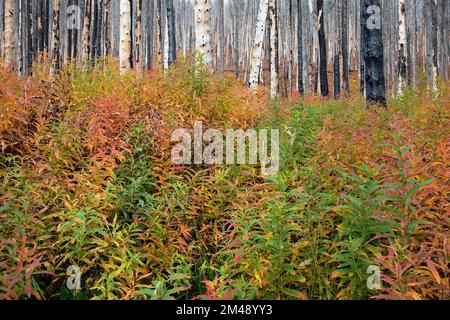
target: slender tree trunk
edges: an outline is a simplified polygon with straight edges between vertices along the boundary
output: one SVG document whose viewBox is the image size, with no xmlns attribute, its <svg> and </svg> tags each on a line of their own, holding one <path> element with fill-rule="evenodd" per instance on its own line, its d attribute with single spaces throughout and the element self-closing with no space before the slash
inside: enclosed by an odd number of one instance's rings
<svg viewBox="0 0 450 320">
<path fill-rule="evenodd" d="M 287 73 L 288 79 L 288 85 L 289 95 L 293 94 L 293 78 L 294 52 L 293 54 L 294 47 L 293 42 L 294 44 L 294 33 L 295 35 L 294 26 L 294 20 L 293 16 L 294 14 L 293 9 L 292 0 L 288 0 L 288 9 L 289 25 L 288 34 L 286 38 L 287 42 L 286 45 L 288 48 L 288 52 L 289 56 L 288 57 L 289 61 Z M 277 10 L 277 16 L 278 14 L 278 8 Z M 277 20 L 278 22 L 278 17 Z M 278 31 L 278 26 L 277 29 Z"/>
<path fill-rule="evenodd" d="M 59 25 L 60 21 L 60 0 L 53 0 L 53 12 L 52 35 L 52 42 L 51 46 L 52 50 L 52 63 L 50 72 L 52 75 L 57 73 L 60 67 L 60 45 L 59 47 L 60 39 Z"/>
<path fill-rule="evenodd" d="M 298 80 L 298 86 L 299 92 L 302 96 L 304 93 L 303 68 L 303 24 L 302 26 L 303 21 L 302 0 L 297 0 L 297 8 L 298 12 L 297 19 L 298 26 L 297 24 L 298 31 L 297 29 L 298 43 L 298 70 L 297 74 Z"/>
<path fill-rule="evenodd" d="M 157 59 L 159 64 L 163 62 L 162 59 L 162 50 L 163 50 L 162 46 L 163 42 L 162 23 L 162 0 L 157 0 L 157 6 L 156 10 L 157 16 L 157 26 L 156 49 L 156 53 Z"/>
<path fill-rule="evenodd" d="M 325 35 L 324 15 L 323 6 L 323 0 L 317 0 L 317 15 L 319 22 L 319 47 L 320 59 L 319 63 L 320 71 L 320 84 L 321 92 L 322 96 L 328 96 L 329 94 L 328 80 L 327 67 L 327 49 Z"/>
<path fill-rule="evenodd" d="M 255 37 L 253 43 L 251 61 L 250 75 L 249 80 L 249 85 L 252 91 L 256 91 L 258 85 L 258 81 L 261 67 L 262 63 L 263 41 L 265 32 L 266 24 L 268 9 L 268 0 L 260 0 L 259 5 L 259 10 L 256 25 Z"/>
<path fill-rule="evenodd" d="M 131 5 L 130 0 L 120 0 L 120 48 L 119 52 L 120 68 L 122 74 L 131 68 Z"/>
<path fill-rule="evenodd" d="M 50 23 L 49 18 L 50 4 L 50 0 L 44 0 L 43 17 L 42 19 L 43 23 L 43 48 L 45 52 L 49 52 L 49 47 Z"/>
<path fill-rule="evenodd" d="M 99 9 L 98 6 L 98 2 L 97 0 L 93 0 L 92 13 L 92 19 L 91 24 L 92 34 L 90 48 L 91 46 L 90 58 L 93 63 L 95 62 L 97 56 L 98 50 L 98 41 L 97 43 L 98 37 L 98 29 L 99 31 L 98 23 L 99 25 L 98 14 Z"/>
<path fill-rule="evenodd" d="M 270 69 L 271 75 L 270 90 L 270 94 L 271 98 L 275 98 L 278 94 L 279 84 L 279 68 L 278 45 L 279 40 L 278 37 L 278 5 L 277 0 L 270 0 L 269 3 L 270 30 Z"/>
<path fill-rule="evenodd" d="M 33 65 L 34 57 L 35 57 L 33 44 L 32 38 L 33 40 L 33 17 L 32 4 L 32 0 L 27 0 L 27 46 L 28 56 L 27 67 L 29 71 L 32 69 Z"/>
<path fill-rule="evenodd" d="M 402 94 L 407 83 L 407 61 L 406 59 L 407 41 L 406 12 L 405 0 L 398 0 L 398 9 L 399 31 L 399 36 L 398 59 L 398 94 Z"/>
<path fill-rule="evenodd" d="M 226 38 L 225 31 L 224 8 L 224 0 L 217 0 L 218 12 L 218 29 L 219 35 L 218 33 L 219 44 L 217 50 L 218 52 L 217 57 L 219 68 L 221 73 L 224 73 L 225 67 L 225 42 Z"/>
<path fill-rule="evenodd" d="M 342 40 L 341 45 L 343 65 L 343 90 L 345 95 L 348 96 L 350 92 L 349 85 L 349 53 L 348 32 L 349 34 L 348 21 L 349 17 L 348 12 L 348 0 L 342 0 L 342 11 L 341 24 Z"/>
<path fill-rule="evenodd" d="M 5 61 L 7 65 L 11 68 L 11 70 L 15 71 L 17 67 L 16 54 L 16 45 L 14 29 L 15 13 L 14 7 L 16 2 L 13 0 L 5 0 L 5 29 L 4 33 L 5 53 Z"/>
<path fill-rule="evenodd" d="M 365 37 L 366 35 L 365 31 L 367 22 L 366 19 L 366 5 L 365 0 L 360 0 L 360 71 L 359 69 L 360 75 L 360 91 L 361 95 L 365 96 L 366 91 L 365 74 L 365 59 L 366 41 Z"/>
<path fill-rule="evenodd" d="M 334 86 L 334 98 L 337 99 L 339 98 L 340 93 L 341 89 L 340 80 L 340 57 L 338 52 L 336 48 L 335 51 L 333 62 L 333 72 L 334 78 L 333 82 Z"/>
<path fill-rule="evenodd" d="M 381 9 L 381 0 L 364 0 L 363 9 L 364 15 L 361 19 L 366 22 L 362 31 L 364 35 L 364 56 L 365 72 L 366 94 L 366 98 L 368 102 L 380 103 L 386 107 L 386 94 L 384 68 L 384 50 L 382 32 Z"/>
<path fill-rule="evenodd" d="M 175 19 L 175 10 L 173 0 L 166 0 L 167 13 L 168 39 L 168 65 L 170 66 L 176 59 L 176 40 Z"/>
<path fill-rule="evenodd" d="M 427 4 L 430 19 L 429 23 L 429 27 L 427 31 L 427 42 L 429 43 L 428 48 L 429 54 L 428 52 L 429 60 L 428 66 L 431 71 L 431 77 L 430 81 L 434 91 L 437 91 L 438 63 L 438 39 L 437 16 L 437 0 L 430 0 L 426 2 Z"/>
<path fill-rule="evenodd" d="M 194 0 L 195 14 L 195 29 L 196 47 L 197 51 L 201 54 L 203 58 L 203 62 L 211 68 L 213 59 L 212 58 L 211 30 L 211 5 L 210 0 Z"/>
<path fill-rule="evenodd" d="M 142 0 L 137 0 L 136 3 L 136 11 L 135 38 L 135 42 L 136 62 L 136 66 L 139 70 L 143 70 L 144 66 L 143 45 L 143 38 L 142 33 L 143 35 L 142 18 Z"/>
<path fill-rule="evenodd" d="M 110 16 L 111 12 L 111 5 L 110 0 L 104 0 L 104 18 L 103 16 L 104 24 L 103 22 L 104 30 L 104 52 L 105 56 L 109 56 L 111 53 L 111 20 Z"/>
<path fill-rule="evenodd" d="M 92 7 L 92 1 L 94 0 L 85 0 L 84 15 L 84 19 L 82 35 L 82 52 L 81 61 L 84 63 L 88 61 L 89 59 L 90 49 L 91 51 L 90 44 L 91 19 Z"/>
</svg>

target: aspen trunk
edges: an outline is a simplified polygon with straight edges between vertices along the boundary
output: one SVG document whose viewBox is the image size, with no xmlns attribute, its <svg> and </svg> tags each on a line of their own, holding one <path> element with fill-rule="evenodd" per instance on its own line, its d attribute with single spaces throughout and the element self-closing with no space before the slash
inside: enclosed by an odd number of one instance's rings
<svg viewBox="0 0 450 320">
<path fill-rule="evenodd" d="M 397 89 L 398 94 L 402 94 L 407 83 L 407 61 L 406 57 L 407 43 L 407 38 L 406 15 L 406 11 L 405 0 L 399 0 L 398 5 L 399 32 L 398 62 L 398 91 Z"/>
<path fill-rule="evenodd" d="M 5 62 L 14 72 L 17 68 L 16 53 L 16 45 L 14 29 L 15 13 L 14 7 L 16 2 L 13 0 L 5 0 L 5 8 L 4 45 Z"/>
<path fill-rule="evenodd" d="M 302 0 L 297 0 L 297 8 L 298 12 L 297 19 L 298 26 L 297 24 L 298 48 L 298 86 L 299 92 L 302 96 L 304 93 L 303 70 L 303 29 L 302 22 L 303 24 L 302 7 Z"/>
<path fill-rule="evenodd" d="M 136 12 L 135 39 L 135 43 L 136 63 L 136 67 L 141 70 L 145 67 L 143 62 L 144 58 L 143 53 L 143 45 L 142 39 L 143 41 L 142 33 L 143 35 L 142 20 L 142 0 L 137 0 L 136 3 Z"/>
<path fill-rule="evenodd" d="M 121 73 L 123 73 L 131 68 L 131 5 L 130 0 L 120 0 L 120 36 L 119 34 L 120 42 L 119 55 L 120 67 Z"/>
<path fill-rule="evenodd" d="M 91 48 L 90 47 L 90 40 L 91 20 L 92 4 L 92 0 L 86 0 L 85 2 L 84 13 L 84 20 L 82 34 L 82 50 L 81 59 L 84 63 L 88 61 Z"/>
<path fill-rule="evenodd" d="M 52 51 L 52 63 L 50 72 L 52 75 L 57 73 L 60 67 L 60 54 L 59 56 L 60 50 L 60 45 L 59 47 L 60 39 L 59 25 L 60 23 L 60 0 L 53 0 L 53 12 L 52 35 L 52 41 L 51 45 Z"/>
<path fill-rule="evenodd" d="M 278 94 L 279 78 L 279 68 L 278 45 L 278 13 L 277 0 L 270 0 L 269 3 L 270 30 L 270 71 L 271 75 L 270 88 L 270 94 L 271 98 L 275 98 Z"/>
<path fill-rule="evenodd" d="M 210 67 L 212 67 L 212 55 L 211 32 L 211 5 L 210 0 L 194 0 L 195 14 L 195 31 L 196 47 L 197 51 L 201 54 L 203 58 L 203 62 Z"/>
<path fill-rule="evenodd" d="M 264 35 L 266 26 L 266 22 L 268 10 L 268 0 L 260 0 L 259 5 L 259 10 L 256 25 L 255 37 L 253 43 L 251 59 L 251 64 L 249 82 L 250 89 L 253 91 L 256 91 L 258 84 L 260 70 L 262 62 L 263 44 Z"/>
</svg>

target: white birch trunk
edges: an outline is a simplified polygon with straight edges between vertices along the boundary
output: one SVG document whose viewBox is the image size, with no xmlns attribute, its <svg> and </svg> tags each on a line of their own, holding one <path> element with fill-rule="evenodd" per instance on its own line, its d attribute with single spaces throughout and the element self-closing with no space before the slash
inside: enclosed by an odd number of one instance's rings
<svg viewBox="0 0 450 320">
<path fill-rule="evenodd" d="M 211 4 L 210 0 L 194 0 L 195 14 L 195 30 L 196 48 L 199 53 L 203 56 L 203 62 L 211 68 L 213 60 L 212 56 L 211 31 Z"/>
<path fill-rule="evenodd" d="M 60 17 L 60 0 L 54 0 L 53 5 L 53 11 L 54 17 L 53 15 L 52 32 L 52 41 L 51 45 L 52 51 L 52 63 L 50 72 L 53 76 L 59 69 L 59 64 L 60 58 L 59 54 L 60 46 L 60 34 L 59 29 Z"/>
<path fill-rule="evenodd" d="M 271 74 L 270 79 L 271 79 L 270 86 L 270 95 L 273 100 L 278 94 L 279 79 L 278 75 L 279 71 L 278 50 L 278 41 L 279 41 L 278 37 L 277 0 L 270 0 L 269 3 L 270 28 L 270 70 Z"/>
<path fill-rule="evenodd" d="M 402 94 L 407 83 L 406 75 L 407 69 L 407 60 L 406 56 L 407 40 L 406 12 L 405 0 L 399 0 L 398 12 L 399 26 L 399 46 L 398 50 L 399 58 L 398 56 L 399 62 L 399 67 L 398 90 L 398 94 Z"/>
<path fill-rule="evenodd" d="M 164 38 L 164 68 L 166 71 L 169 67 L 169 28 L 168 24 L 169 22 L 167 18 L 165 19 Z"/>
<path fill-rule="evenodd" d="M 120 47 L 119 52 L 120 70 L 122 74 L 131 68 L 131 9 L 130 0 L 120 0 Z"/>
<path fill-rule="evenodd" d="M 268 0 L 260 0 L 259 9 L 256 25 L 256 29 L 255 36 L 252 49 L 251 62 L 249 82 L 250 89 L 253 91 L 256 91 L 258 84 L 259 75 L 262 62 L 263 44 L 264 37 L 266 25 L 267 16 L 268 12 Z"/>
<path fill-rule="evenodd" d="M 14 71 L 16 67 L 16 57 L 15 53 L 16 49 L 15 44 L 14 21 L 15 20 L 14 16 L 14 12 L 15 0 L 5 0 L 5 20 L 4 43 L 5 47 L 4 51 L 5 55 L 5 60 L 6 64 L 10 66 Z"/>
</svg>

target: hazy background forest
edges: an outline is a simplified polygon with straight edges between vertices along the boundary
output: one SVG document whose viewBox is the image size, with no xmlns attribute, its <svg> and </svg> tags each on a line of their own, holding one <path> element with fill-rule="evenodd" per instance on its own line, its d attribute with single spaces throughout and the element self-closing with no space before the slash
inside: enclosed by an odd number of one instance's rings
<svg viewBox="0 0 450 320">
<path fill-rule="evenodd" d="M 364 299 L 413 300 L 450 299 L 449 120 L 449 0 L 19 0 L 0 0 L 0 300 L 98 299 L 145 300 L 281 299 L 323 300 Z M 175 164 L 172 156 L 174 130 L 194 127 L 198 121 L 222 136 L 229 128 L 247 130 L 276 130 L 280 140 L 265 147 L 279 151 L 279 169 L 272 176 L 263 175 L 258 164 Z"/>
</svg>

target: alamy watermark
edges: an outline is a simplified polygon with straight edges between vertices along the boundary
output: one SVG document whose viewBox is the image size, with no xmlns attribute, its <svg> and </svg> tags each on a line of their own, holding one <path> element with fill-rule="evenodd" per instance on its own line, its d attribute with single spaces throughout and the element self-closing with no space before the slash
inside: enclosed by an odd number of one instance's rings
<svg viewBox="0 0 450 320">
<path fill-rule="evenodd" d="M 82 12 L 80 7 L 76 5 L 71 5 L 66 8 L 67 21 L 66 25 L 68 30 L 81 30 L 82 24 Z"/>
<path fill-rule="evenodd" d="M 381 271 L 380 267 L 375 265 L 372 265 L 367 268 L 367 274 L 371 275 L 367 278 L 367 288 L 370 290 L 380 290 L 382 287 L 381 275 Z"/>
<path fill-rule="evenodd" d="M 203 123 L 199 121 L 194 124 L 193 137 L 189 130 L 184 128 L 175 130 L 172 135 L 171 142 L 178 142 L 172 150 L 171 155 L 172 163 L 180 165 L 200 165 L 204 164 L 209 165 L 215 165 L 224 164 L 231 165 L 236 164 L 241 165 L 246 164 L 255 165 L 260 164 L 262 175 L 269 176 L 278 173 L 280 163 L 279 146 L 279 129 L 270 129 L 270 141 L 269 138 L 269 130 L 265 129 L 255 130 L 256 129 L 241 130 L 227 129 L 224 135 L 220 130 L 214 129 L 203 130 Z"/>
<path fill-rule="evenodd" d="M 69 276 L 66 282 L 66 285 L 69 290 L 80 290 L 81 288 L 81 272 L 80 268 L 76 265 L 72 265 L 67 268 L 67 275 Z"/>
</svg>

